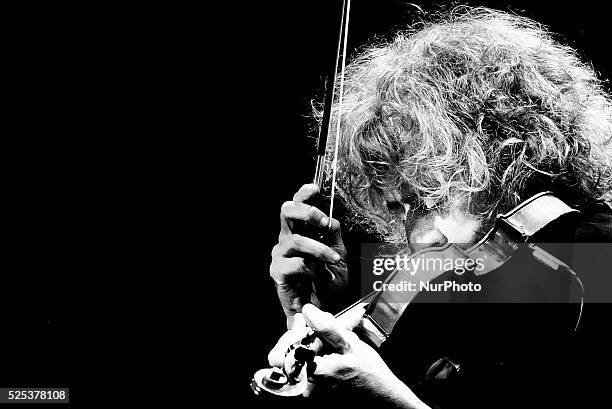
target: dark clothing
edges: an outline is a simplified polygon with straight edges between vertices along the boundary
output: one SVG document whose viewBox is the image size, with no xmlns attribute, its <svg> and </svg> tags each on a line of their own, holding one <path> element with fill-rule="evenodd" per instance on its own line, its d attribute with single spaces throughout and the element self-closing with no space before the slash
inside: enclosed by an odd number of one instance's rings
<svg viewBox="0 0 612 409">
<path fill-rule="evenodd" d="M 412 388 L 415 393 L 431 406 L 440 408 L 477 407 L 586 407 L 585 400 L 594 395 L 583 386 L 594 381 L 610 367 L 605 355 L 608 345 L 603 343 L 607 335 L 599 330 L 609 324 L 610 304 L 594 304 L 612 301 L 608 277 L 612 263 L 612 210 L 602 204 L 585 213 L 572 225 L 558 226 L 559 230 L 540 239 L 544 242 L 570 242 L 569 247 L 561 243 L 554 245 L 541 244 L 557 257 L 572 266 L 585 285 L 585 306 L 580 326 L 574 331 L 580 309 L 576 282 L 571 276 L 559 274 L 536 263 L 532 269 L 526 267 L 519 254 L 497 270 L 479 278 L 472 277 L 473 282 L 481 282 L 487 293 L 454 300 L 447 304 L 415 302 L 405 312 L 390 338 L 381 349 L 381 354 L 396 375 Z M 427 369 L 441 358 L 440 368 Z M 571 243 L 607 243 L 602 245 L 575 245 Z M 501 299 L 501 303 L 492 301 L 486 297 Z"/>
</svg>

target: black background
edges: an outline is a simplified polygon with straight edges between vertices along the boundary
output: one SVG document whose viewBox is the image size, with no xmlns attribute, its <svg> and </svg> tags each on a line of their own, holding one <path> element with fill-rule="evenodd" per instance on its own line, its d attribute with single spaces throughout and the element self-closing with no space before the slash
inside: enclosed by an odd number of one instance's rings
<svg viewBox="0 0 612 409">
<path fill-rule="evenodd" d="M 180 393 L 200 399 L 219 394 L 229 403 L 256 405 L 248 384 L 254 371 L 267 364 L 266 355 L 286 326 L 269 274 L 270 252 L 277 239 L 279 206 L 312 177 L 314 122 L 309 118 L 311 100 L 320 101 L 338 24 L 335 0 L 309 0 L 207 4 L 196 10 L 151 3 L 128 8 L 124 5 L 31 5 L 2 13 L 12 23 L 6 36 L 7 86 L 11 91 L 5 113 L 9 121 L 4 153 L 8 232 L 0 314 L 5 324 L 1 344 L 6 357 L 0 369 L 1 386 L 71 386 L 73 402 L 113 400 L 101 385 L 125 385 L 145 392 L 180 379 L 194 388 Z M 462 2 L 518 12 L 549 26 L 560 40 L 576 48 L 604 78 L 612 74 L 608 15 L 598 3 L 589 0 L 565 6 L 556 2 L 513 1 Z M 421 14 L 415 7 L 396 0 L 352 1 L 348 58 L 371 41 L 387 39 Z M 582 330 L 584 347 L 595 345 L 589 359 L 599 359 L 609 307 L 586 307 Z M 414 1 L 426 11 L 449 7 L 447 2 Z M 215 376 L 223 388 L 213 389 L 205 375 Z"/>
</svg>

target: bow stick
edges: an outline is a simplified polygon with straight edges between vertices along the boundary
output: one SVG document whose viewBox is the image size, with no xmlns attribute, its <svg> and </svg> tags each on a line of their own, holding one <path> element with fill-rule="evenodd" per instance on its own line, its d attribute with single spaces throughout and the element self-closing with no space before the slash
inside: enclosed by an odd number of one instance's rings
<svg viewBox="0 0 612 409">
<path fill-rule="evenodd" d="M 336 57 L 330 67 L 330 72 L 326 86 L 324 108 L 317 144 L 317 159 L 314 179 L 314 183 L 321 188 L 323 184 L 325 169 L 328 136 L 330 131 L 332 107 L 335 97 L 338 62 L 341 58 L 341 71 L 340 84 L 338 92 L 338 117 L 336 122 L 335 139 L 334 156 L 332 164 L 332 179 L 330 203 L 329 218 L 329 229 L 331 227 L 333 212 L 336 183 L 336 177 L 340 132 L 341 128 L 340 123 L 340 114 L 342 106 L 346 60 L 347 41 L 351 0 L 343 0 L 341 15 L 341 22 L 338 34 Z"/>
</svg>

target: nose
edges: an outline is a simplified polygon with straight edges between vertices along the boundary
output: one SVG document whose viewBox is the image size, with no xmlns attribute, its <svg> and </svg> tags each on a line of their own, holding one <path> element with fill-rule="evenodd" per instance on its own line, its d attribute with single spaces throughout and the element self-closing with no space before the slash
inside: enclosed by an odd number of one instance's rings
<svg viewBox="0 0 612 409">
<path fill-rule="evenodd" d="M 435 215 L 429 215 L 410 220 L 411 221 L 409 226 L 407 222 L 407 232 L 409 233 L 408 244 L 413 252 L 418 251 L 424 248 L 436 246 L 441 246 L 447 243 L 449 239 L 434 225 Z"/>
</svg>

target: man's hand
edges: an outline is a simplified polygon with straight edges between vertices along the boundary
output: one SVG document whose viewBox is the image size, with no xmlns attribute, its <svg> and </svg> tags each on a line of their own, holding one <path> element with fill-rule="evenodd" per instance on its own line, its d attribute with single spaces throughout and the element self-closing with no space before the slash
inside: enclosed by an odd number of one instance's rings
<svg viewBox="0 0 612 409">
<path fill-rule="evenodd" d="M 314 329 L 320 342 L 314 349 L 320 354 L 314 359 L 315 367 L 309 379 L 309 385 L 304 397 L 331 391 L 335 393 L 362 393 L 370 397 L 374 397 L 398 407 L 413 408 L 428 408 L 425 404 L 404 384 L 394 375 L 376 351 L 357 337 L 350 329 L 356 325 L 355 316 L 349 320 L 336 319 L 330 314 L 320 310 L 312 304 L 303 305 L 302 314 L 296 314 L 293 328 L 284 334 L 268 355 L 270 365 L 280 367 L 284 365 L 285 353 L 290 345 L 302 339 L 307 333 L 309 328 Z"/>
<path fill-rule="evenodd" d="M 342 240 L 339 222 L 333 218 L 329 228 L 329 218 L 320 210 L 309 204 L 319 192 L 319 188 L 312 183 L 303 186 L 294 196 L 292 201 L 285 202 L 281 207 L 280 222 L 281 226 L 278 244 L 273 248 L 270 275 L 275 282 L 280 302 L 287 317 L 287 326 L 291 327 L 294 314 L 300 312 L 303 305 L 310 302 L 320 306 L 329 298 L 336 296 L 347 286 L 346 251 Z M 306 225 L 310 226 L 310 230 L 323 233 L 328 242 L 324 244 L 313 237 L 307 237 L 300 233 Z"/>
</svg>

